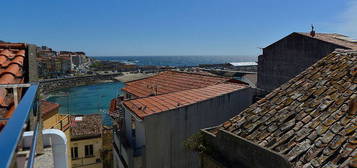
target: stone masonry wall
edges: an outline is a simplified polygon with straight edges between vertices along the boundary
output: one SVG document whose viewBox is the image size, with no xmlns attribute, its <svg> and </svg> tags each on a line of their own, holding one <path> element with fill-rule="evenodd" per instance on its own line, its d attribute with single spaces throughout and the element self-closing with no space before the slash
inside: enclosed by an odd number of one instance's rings
<svg viewBox="0 0 357 168">
<path fill-rule="evenodd" d="M 258 76 L 257 87 L 266 91 L 271 91 L 289 80 L 310 66 L 314 63 L 327 55 L 332 52 L 337 48 L 345 48 L 340 46 L 308 37 L 307 37 L 294 33 L 263 49 L 263 55 L 258 56 Z"/>
<path fill-rule="evenodd" d="M 115 74 L 95 75 L 88 76 L 74 77 L 69 78 L 51 79 L 41 80 L 40 83 L 40 89 L 41 93 L 47 93 L 61 89 L 66 88 L 74 87 L 84 85 L 93 84 L 99 82 L 97 81 L 106 80 L 115 80 L 114 77 L 121 75 L 121 73 L 117 73 Z"/>
</svg>

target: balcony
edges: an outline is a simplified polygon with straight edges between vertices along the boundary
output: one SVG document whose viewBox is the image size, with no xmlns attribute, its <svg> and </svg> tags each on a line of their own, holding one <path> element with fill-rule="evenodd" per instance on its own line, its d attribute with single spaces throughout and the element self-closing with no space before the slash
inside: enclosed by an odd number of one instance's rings
<svg viewBox="0 0 357 168">
<path fill-rule="evenodd" d="M 66 139 L 65 135 L 61 130 L 53 129 L 39 130 L 41 127 L 41 114 L 39 113 L 38 100 L 38 84 L 11 84 L 7 85 L 0 85 L 0 88 L 13 89 L 14 93 L 19 87 L 26 91 L 20 101 L 19 103 L 16 96 L 14 96 L 15 101 L 15 109 L 10 118 L 0 118 L 0 121 L 5 121 L 6 125 L 2 129 L 0 133 L 0 150 L 1 148 L 0 167 L 3 168 L 14 167 L 21 168 L 25 167 L 32 168 L 40 157 L 46 156 L 46 154 L 51 154 L 53 163 L 51 167 L 61 167 L 66 168 L 68 164 L 67 156 Z M 45 146 L 51 146 L 51 148 L 43 149 Z M 46 162 L 50 162 L 50 160 L 46 160 Z M 17 93 L 13 94 L 17 96 Z M 42 165 L 37 163 L 36 165 Z"/>
<path fill-rule="evenodd" d="M 63 115 L 61 119 L 53 126 L 52 125 L 51 129 L 56 129 L 60 130 L 64 132 L 70 127 L 71 121 L 70 115 Z"/>
</svg>

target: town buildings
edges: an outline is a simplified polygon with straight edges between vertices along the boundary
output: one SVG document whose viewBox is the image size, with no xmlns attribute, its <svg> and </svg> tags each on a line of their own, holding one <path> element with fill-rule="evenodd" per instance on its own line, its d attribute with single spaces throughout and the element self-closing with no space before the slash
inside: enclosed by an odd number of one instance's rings
<svg viewBox="0 0 357 168">
<path fill-rule="evenodd" d="M 102 144 L 102 118 L 100 114 L 90 114 L 86 115 L 76 116 L 71 116 L 71 123 L 72 121 L 71 128 L 71 158 L 72 168 L 80 167 L 93 168 L 99 168 L 103 167 L 101 154 Z"/>
<path fill-rule="evenodd" d="M 238 115 L 215 127 L 203 129 L 203 139 L 197 139 L 197 144 L 202 145 L 199 150 L 202 154 L 201 168 L 238 167 L 253 168 L 277 168 L 302 167 L 306 168 L 331 167 L 356 168 L 357 166 L 357 52 L 349 50 L 338 50 L 328 55 L 273 91 L 265 97 L 247 108 Z"/>
<path fill-rule="evenodd" d="M 39 74 L 40 78 L 45 79 L 50 78 L 54 78 L 63 76 L 68 75 L 72 72 L 71 65 L 72 67 L 71 62 L 69 57 L 38 57 L 39 65 Z"/>
<path fill-rule="evenodd" d="M 112 101 L 111 110 L 111 114 L 114 120 L 114 167 L 123 167 L 196 167 L 199 165 L 197 155 L 185 148 L 184 140 L 202 128 L 215 125 L 239 113 L 239 110 L 244 108 L 251 104 L 253 95 L 253 90 L 243 83 L 233 79 L 192 73 L 172 71 L 166 71 L 154 76 L 126 83 L 126 86 L 121 90 L 124 92 L 122 97 Z"/>
<path fill-rule="evenodd" d="M 357 49 L 357 43 L 348 37 L 338 34 L 314 33 L 314 37 L 308 33 L 298 33 L 294 32 L 280 40 L 264 48 L 263 49 L 263 54 L 258 57 L 258 76 L 257 87 L 265 91 L 269 92 L 278 87 L 289 80 L 294 77 L 317 61 L 319 60 L 333 51 L 337 48 L 346 49 Z"/>
<path fill-rule="evenodd" d="M 87 57 L 84 52 L 77 52 L 61 51 L 57 52 L 45 47 L 41 47 L 40 49 L 39 47 L 37 52 L 38 57 L 37 59 L 39 63 L 38 65 L 39 73 L 40 78 L 44 79 L 62 77 L 70 75 L 74 73 L 85 73 L 88 71 L 89 65 L 91 62 L 90 58 Z"/>
</svg>

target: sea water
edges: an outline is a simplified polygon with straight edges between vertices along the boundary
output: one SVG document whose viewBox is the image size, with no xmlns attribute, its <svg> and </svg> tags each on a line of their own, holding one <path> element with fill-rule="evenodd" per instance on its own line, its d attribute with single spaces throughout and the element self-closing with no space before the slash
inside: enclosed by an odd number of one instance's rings
<svg viewBox="0 0 357 168">
<path fill-rule="evenodd" d="M 111 125 L 111 121 L 109 116 L 107 115 L 111 100 L 116 97 L 120 94 L 120 89 L 125 85 L 120 82 L 111 82 L 109 83 L 101 83 L 92 85 L 82 86 L 64 89 L 56 91 L 51 93 L 47 99 L 48 101 L 60 104 L 59 114 L 64 114 L 78 115 L 89 114 L 103 114 L 103 123 L 106 125 Z"/>
<path fill-rule="evenodd" d="M 257 61 L 257 56 L 95 56 L 97 57 L 92 57 L 99 60 L 114 61 L 130 64 L 134 64 L 143 66 L 144 65 L 168 66 L 177 66 L 175 67 L 184 66 L 197 66 L 200 64 L 220 64 L 234 62 L 252 62 Z"/>
</svg>

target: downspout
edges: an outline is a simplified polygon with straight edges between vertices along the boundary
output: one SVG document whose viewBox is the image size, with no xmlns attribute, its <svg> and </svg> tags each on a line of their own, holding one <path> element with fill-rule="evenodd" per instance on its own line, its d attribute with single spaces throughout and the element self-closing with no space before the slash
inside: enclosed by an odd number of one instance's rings
<svg viewBox="0 0 357 168">
<path fill-rule="evenodd" d="M 50 146 L 52 147 L 52 151 L 54 163 L 54 168 L 66 168 L 68 167 L 67 146 L 67 139 L 65 133 L 60 130 L 56 129 L 44 129 L 46 130 L 42 130 L 43 141 L 43 145 L 46 146 Z M 29 147 L 31 146 L 31 142 L 33 135 L 33 131 L 28 131 L 23 133 L 23 143 L 24 147 Z"/>
</svg>

